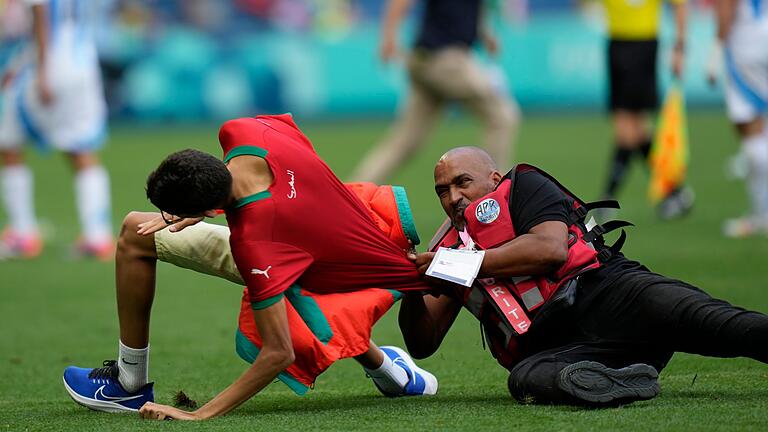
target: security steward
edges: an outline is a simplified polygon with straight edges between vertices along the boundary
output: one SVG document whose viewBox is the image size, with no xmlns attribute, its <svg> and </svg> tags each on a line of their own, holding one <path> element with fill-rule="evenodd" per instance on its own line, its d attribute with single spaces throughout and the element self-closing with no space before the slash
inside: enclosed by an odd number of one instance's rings
<svg viewBox="0 0 768 432">
<path fill-rule="evenodd" d="M 521 164 L 502 176 L 489 155 L 477 147 L 461 147 L 444 154 L 435 166 L 435 190 L 449 219 L 433 240 L 429 252 L 411 256 L 423 275 L 428 269 L 438 247 L 462 248 L 472 244 L 486 251 L 476 281 L 470 288 L 429 277 L 437 288 L 430 294 L 407 293 L 400 308 L 399 323 L 408 349 L 415 358 L 427 358 L 436 351 L 463 306 L 479 320 L 492 355 L 510 372 L 508 386 L 513 398 L 526 403 L 551 403 L 599 406 L 623 404 L 653 398 L 659 393 L 658 375 L 676 351 L 719 357 L 747 357 L 768 363 L 768 315 L 747 311 L 712 297 L 692 285 L 651 272 L 641 264 L 626 258 L 619 250 L 626 236 L 623 230 L 615 245 L 607 246 L 601 235 L 629 223 L 614 221 L 599 225 L 585 224 L 586 212 L 597 207 L 618 207 L 615 202 L 584 203 L 543 171 L 533 166 Z"/>
</svg>

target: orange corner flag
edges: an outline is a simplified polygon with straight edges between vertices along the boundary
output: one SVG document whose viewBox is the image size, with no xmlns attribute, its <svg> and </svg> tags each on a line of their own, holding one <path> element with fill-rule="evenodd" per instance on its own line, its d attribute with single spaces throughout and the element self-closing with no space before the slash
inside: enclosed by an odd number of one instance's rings
<svg viewBox="0 0 768 432">
<path fill-rule="evenodd" d="M 648 194 L 651 202 L 655 204 L 659 202 L 671 192 L 683 184 L 686 176 L 689 154 L 685 105 L 683 94 L 679 84 L 674 84 L 667 92 L 662 109 L 659 115 L 658 123 L 650 157 L 650 168 L 651 174 Z"/>
</svg>

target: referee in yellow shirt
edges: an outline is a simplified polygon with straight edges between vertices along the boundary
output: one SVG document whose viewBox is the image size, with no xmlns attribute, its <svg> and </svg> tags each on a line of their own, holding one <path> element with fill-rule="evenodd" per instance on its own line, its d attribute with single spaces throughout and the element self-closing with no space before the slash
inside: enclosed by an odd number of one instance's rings
<svg viewBox="0 0 768 432">
<path fill-rule="evenodd" d="M 661 16 L 662 0 L 604 0 L 608 24 L 609 40 L 608 46 L 609 90 L 609 104 L 614 125 L 615 149 L 603 198 L 613 199 L 623 182 L 633 155 L 639 156 L 643 161 L 647 160 L 651 148 L 652 136 L 650 115 L 658 108 L 657 60 L 659 24 Z M 674 8 L 676 31 L 676 37 L 671 59 L 673 75 L 679 79 L 682 74 L 685 47 L 686 9 L 685 0 L 669 0 Z M 662 217 L 672 217 L 680 215 L 690 208 L 692 201 L 672 206 L 671 211 L 664 214 L 665 202 L 661 205 Z"/>
</svg>

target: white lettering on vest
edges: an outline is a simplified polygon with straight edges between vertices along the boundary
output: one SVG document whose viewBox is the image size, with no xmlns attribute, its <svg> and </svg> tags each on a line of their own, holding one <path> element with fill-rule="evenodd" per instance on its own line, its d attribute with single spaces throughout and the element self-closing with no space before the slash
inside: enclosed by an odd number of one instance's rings
<svg viewBox="0 0 768 432">
<path fill-rule="evenodd" d="M 496 304 L 502 316 L 508 324 L 510 329 L 520 334 L 524 334 L 528 329 L 530 325 L 530 320 L 523 309 L 515 298 L 507 289 L 504 285 L 496 285 L 493 280 L 485 279 L 479 279 L 478 281 L 483 287 L 490 301 Z"/>
</svg>

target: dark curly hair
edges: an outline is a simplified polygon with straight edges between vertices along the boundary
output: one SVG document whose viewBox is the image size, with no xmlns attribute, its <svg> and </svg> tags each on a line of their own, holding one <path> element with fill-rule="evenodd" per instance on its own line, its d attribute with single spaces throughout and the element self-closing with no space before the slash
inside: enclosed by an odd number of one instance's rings
<svg viewBox="0 0 768 432">
<path fill-rule="evenodd" d="M 219 208 L 225 203 L 231 192 L 232 184 L 231 174 L 223 162 L 210 154 L 191 149 L 187 149 L 172 154 L 162 161 L 158 168 L 148 176 L 146 187 L 147 198 L 158 208 L 163 211 L 178 216 L 186 216 L 199 215 L 206 211 Z"/>
</svg>

